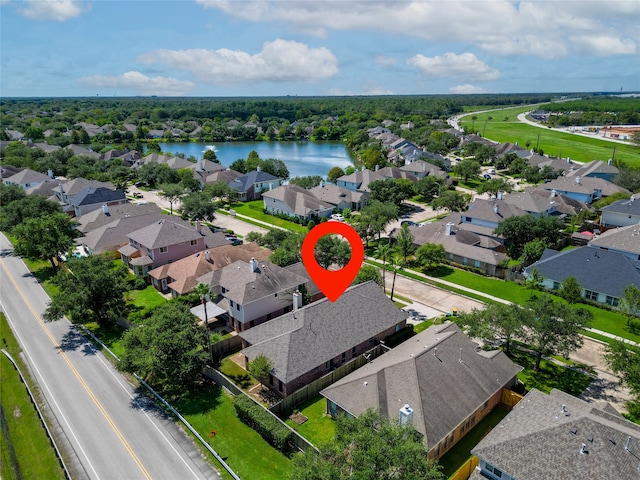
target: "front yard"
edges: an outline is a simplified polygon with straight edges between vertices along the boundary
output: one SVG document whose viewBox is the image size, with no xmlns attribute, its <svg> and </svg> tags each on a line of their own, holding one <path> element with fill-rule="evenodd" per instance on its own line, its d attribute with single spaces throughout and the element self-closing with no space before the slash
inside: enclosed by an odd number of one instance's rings
<svg viewBox="0 0 640 480">
<path fill-rule="evenodd" d="M 271 225 L 281 227 L 293 231 L 306 233 L 308 231 L 307 227 L 299 224 L 264 213 L 264 205 L 262 200 L 255 200 L 252 201 L 235 204 L 233 208 L 237 213 L 265 222 Z"/>
</svg>

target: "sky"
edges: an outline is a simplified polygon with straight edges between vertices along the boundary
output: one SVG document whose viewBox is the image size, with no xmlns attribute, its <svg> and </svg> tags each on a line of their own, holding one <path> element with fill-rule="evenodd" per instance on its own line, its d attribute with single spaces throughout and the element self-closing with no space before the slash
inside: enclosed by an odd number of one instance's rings
<svg viewBox="0 0 640 480">
<path fill-rule="evenodd" d="M 237 0 L 0 0 L 0 97 L 139 96 L 292 96 L 574 92 L 640 92 L 640 0 L 466 1 L 338 0 L 253 1 Z"/>
</svg>

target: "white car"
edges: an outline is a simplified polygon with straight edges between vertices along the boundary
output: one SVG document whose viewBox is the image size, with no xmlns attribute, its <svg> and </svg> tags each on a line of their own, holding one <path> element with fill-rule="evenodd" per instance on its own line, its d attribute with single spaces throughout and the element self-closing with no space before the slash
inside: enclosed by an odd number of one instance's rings
<svg viewBox="0 0 640 480">
<path fill-rule="evenodd" d="M 344 217 L 340 214 L 332 214 L 330 218 L 333 220 L 342 222 L 344 221 Z"/>
</svg>

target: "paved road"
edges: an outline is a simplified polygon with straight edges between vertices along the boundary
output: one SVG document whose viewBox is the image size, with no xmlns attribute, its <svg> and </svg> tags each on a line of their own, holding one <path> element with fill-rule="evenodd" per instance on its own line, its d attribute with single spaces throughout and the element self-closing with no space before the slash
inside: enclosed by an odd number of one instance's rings
<svg viewBox="0 0 640 480">
<path fill-rule="evenodd" d="M 4 235 L 0 235 L 0 303 L 23 350 L 24 355 L 45 399 L 49 415 L 55 423 L 55 434 L 68 460 L 68 466 L 75 479 L 215 479 L 220 478 L 212 466 L 208 464 L 197 447 L 175 423 L 136 391 L 113 367 L 95 347 L 76 331 L 66 319 L 45 324 L 40 317 L 50 299 L 19 258 L 12 256 L 11 246 Z"/>
</svg>

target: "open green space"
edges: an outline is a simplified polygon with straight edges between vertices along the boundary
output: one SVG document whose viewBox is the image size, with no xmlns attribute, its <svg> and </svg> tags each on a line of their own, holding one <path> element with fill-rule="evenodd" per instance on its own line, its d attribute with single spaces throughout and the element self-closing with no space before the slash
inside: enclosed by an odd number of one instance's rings
<svg viewBox="0 0 640 480">
<path fill-rule="evenodd" d="M 612 157 L 618 160 L 622 160 L 631 165 L 640 166 L 640 148 L 633 146 L 569 133 L 559 132 L 546 128 L 535 127 L 518 121 L 517 117 L 519 113 L 530 111 L 531 106 L 496 110 L 467 116 L 461 118 L 461 126 L 467 127 L 489 139 L 500 142 L 517 142 L 524 147 L 529 143 L 529 148 L 537 147 L 543 150 L 545 154 L 552 156 L 570 157 L 579 162 L 587 162 L 595 160 L 607 160 Z M 477 117 L 474 122 L 472 115 Z"/>
<path fill-rule="evenodd" d="M 317 447 L 325 443 L 332 441 L 335 435 L 336 424 L 330 415 L 326 413 L 326 399 L 319 394 L 299 405 L 297 409 L 300 413 L 309 419 L 300 425 L 289 419 L 285 420 L 288 425 L 299 433 L 315 446 Z"/>
<path fill-rule="evenodd" d="M 279 480 L 287 477 L 290 467 L 290 459 L 273 448 L 265 441 L 251 428 L 240 421 L 235 413 L 231 395 L 214 383 L 209 382 L 198 392 L 174 402 L 174 406 L 240 477 L 246 479 Z M 229 478 L 223 470 L 224 478 Z"/>
<path fill-rule="evenodd" d="M 264 205 L 262 200 L 255 200 L 236 204 L 233 208 L 237 213 L 265 222 L 270 225 L 282 227 L 291 230 L 299 232 L 306 232 L 309 230 L 305 226 L 283 219 L 264 213 Z"/>
<path fill-rule="evenodd" d="M 153 286 L 149 285 L 147 287 L 141 290 L 130 290 L 125 295 L 125 299 L 127 303 L 137 307 L 149 309 L 163 304 L 167 302 L 167 299 L 162 296 Z"/>
<path fill-rule="evenodd" d="M 230 357 L 225 357 L 222 361 L 218 369 L 226 376 L 230 379 L 240 388 L 247 391 L 254 386 L 258 385 L 258 381 L 245 370 L 236 363 L 232 361 Z"/>
<path fill-rule="evenodd" d="M 1 425 L 0 446 L 0 477 L 4 479 L 64 479 L 65 475 L 62 469 L 26 389 L 12 363 L 4 354 L 0 354 L 0 421 Z M 24 375 L 28 375 L 28 370 L 20 358 L 20 348 L 11 331 L 4 315 L 0 313 L 0 326 L 4 347 L 19 365 Z"/>
<path fill-rule="evenodd" d="M 501 406 L 497 406 L 475 426 L 450 450 L 440 458 L 439 462 L 442 467 L 442 471 L 447 478 L 454 474 L 471 456 L 471 449 L 475 447 L 484 436 L 489 432 L 508 414 L 509 410 Z"/>
</svg>

